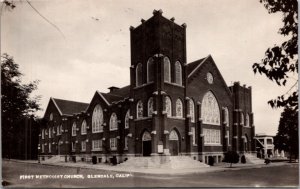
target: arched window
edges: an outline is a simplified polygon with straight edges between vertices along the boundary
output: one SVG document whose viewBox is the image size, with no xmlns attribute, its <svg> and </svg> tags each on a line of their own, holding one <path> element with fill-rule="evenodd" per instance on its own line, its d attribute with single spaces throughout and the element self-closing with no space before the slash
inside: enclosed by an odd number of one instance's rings
<svg viewBox="0 0 300 189">
<path fill-rule="evenodd" d="M 179 138 L 177 132 L 174 130 L 172 130 L 169 135 L 169 140 L 178 140 Z"/>
<path fill-rule="evenodd" d="M 151 117 L 153 113 L 153 97 L 150 97 L 148 101 L 148 117 Z"/>
<path fill-rule="evenodd" d="M 165 110 L 167 114 L 168 117 L 171 117 L 172 115 L 172 103 L 170 97 L 166 96 L 165 99 Z"/>
<path fill-rule="evenodd" d="M 244 123 L 244 115 L 241 111 L 240 124 L 243 125 L 244 125 L 245 121 Z"/>
<path fill-rule="evenodd" d="M 250 125 L 249 114 L 246 114 L 246 126 L 249 127 Z"/>
<path fill-rule="evenodd" d="M 147 66 L 147 82 L 151 82 L 154 81 L 154 60 L 152 57 L 148 59 Z"/>
<path fill-rule="evenodd" d="M 183 116 L 183 105 L 181 100 L 179 99 L 177 99 L 176 102 L 176 117 L 178 117 L 182 118 Z"/>
<path fill-rule="evenodd" d="M 204 124 L 220 125 L 220 112 L 218 103 L 215 97 L 211 91 L 209 91 L 204 95 L 201 106 L 201 117 L 203 121 Z"/>
<path fill-rule="evenodd" d="M 151 135 L 148 131 L 144 131 L 142 138 L 142 141 L 147 141 L 151 140 Z"/>
<path fill-rule="evenodd" d="M 50 113 L 50 114 L 49 118 L 51 122 L 53 119 L 53 113 Z"/>
<path fill-rule="evenodd" d="M 129 124 L 130 114 L 130 110 L 128 110 L 125 116 L 125 129 L 129 128 Z"/>
<path fill-rule="evenodd" d="M 60 128 L 60 133 L 64 132 L 63 131 L 63 125 L 61 123 Z"/>
<path fill-rule="evenodd" d="M 76 122 L 73 122 L 72 129 L 72 136 L 76 136 Z"/>
<path fill-rule="evenodd" d="M 225 107 L 224 110 L 224 121 L 227 127 L 228 125 L 229 127 L 229 111 L 227 107 Z"/>
<path fill-rule="evenodd" d="M 92 120 L 92 133 L 95 133 L 103 131 L 103 125 L 102 127 L 103 121 L 103 112 L 102 107 L 98 104 L 97 104 L 94 109 L 93 111 Z"/>
<path fill-rule="evenodd" d="M 86 120 L 83 120 L 81 127 L 81 133 L 82 135 L 87 134 L 87 125 Z"/>
<path fill-rule="evenodd" d="M 136 86 L 138 86 L 142 85 L 142 65 L 143 64 L 139 63 L 136 68 Z"/>
<path fill-rule="evenodd" d="M 181 85 L 182 85 L 182 69 L 181 65 L 179 61 L 178 60 L 175 64 L 175 83 Z"/>
<path fill-rule="evenodd" d="M 116 113 L 112 113 L 111 117 L 110 118 L 110 130 L 117 130 L 118 128 L 118 122 Z"/>
<path fill-rule="evenodd" d="M 189 111 L 191 118 L 191 122 L 195 122 L 195 107 L 194 102 L 191 98 L 189 101 L 189 110 L 191 111 Z"/>
<path fill-rule="evenodd" d="M 168 57 L 164 57 L 164 81 L 167 82 L 171 82 L 171 79 L 170 68 L 171 70 L 170 65 L 170 61 Z"/>
<path fill-rule="evenodd" d="M 141 100 L 139 102 L 138 100 L 137 107 L 137 118 L 142 118 L 143 116 L 143 104 Z"/>
</svg>

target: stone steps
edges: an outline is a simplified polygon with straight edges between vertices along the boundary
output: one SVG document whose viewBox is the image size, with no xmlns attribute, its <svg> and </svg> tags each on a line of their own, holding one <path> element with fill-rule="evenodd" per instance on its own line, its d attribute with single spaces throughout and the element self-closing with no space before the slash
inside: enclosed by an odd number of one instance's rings
<svg viewBox="0 0 300 189">
<path fill-rule="evenodd" d="M 59 155 L 55 155 L 55 156 L 50 157 L 52 158 L 46 159 L 45 160 L 44 162 L 47 163 L 54 163 L 61 162 L 61 159 Z"/>
<path fill-rule="evenodd" d="M 165 168 L 180 169 L 201 168 L 205 167 L 209 167 L 209 166 L 205 164 L 195 160 L 188 156 L 154 156 L 150 157 L 130 157 L 126 162 L 122 163 L 118 166 L 122 167 L 149 168 Z"/>
<path fill-rule="evenodd" d="M 255 164 L 264 164 L 264 160 L 262 159 L 257 158 L 256 156 L 252 154 L 246 154 L 248 153 L 244 154 L 246 159 L 246 163 Z"/>
</svg>

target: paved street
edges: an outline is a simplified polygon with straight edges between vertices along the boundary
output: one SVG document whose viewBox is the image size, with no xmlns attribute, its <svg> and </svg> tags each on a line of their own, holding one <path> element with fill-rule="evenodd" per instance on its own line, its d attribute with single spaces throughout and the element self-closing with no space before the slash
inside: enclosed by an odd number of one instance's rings
<svg viewBox="0 0 300 189">
<path fill-rule="evenodd" d="M 223 187 L 244 186 L 248 187 L 263 186 L 299 186 L 298 179 L 299 175 L 298 164 L 287 164 L 283 166 L 279 166 L 248 169 L 236 170 L 233 168 L 229 168 L 224 171 L 201 173 L 197 173 L 181 175 L 169 175 L 165 174 L 159 175 L 155 174 L 133 173 L 126 173 L 103 170 L 85 169 L 81 169 L 66 167 L 24 163 L 9 161 L 3 161 L 3 180 L 9 182 L 8 186 L 15 187 L 69 187 L 143 187 L 210 187 Z M 50 178 L 46 179 L 42 178 L 35 178 L 36 175 L 54 175 L 66 178 Z M 68 178 L 75 175 L 79 178 Z"/>
</svg>

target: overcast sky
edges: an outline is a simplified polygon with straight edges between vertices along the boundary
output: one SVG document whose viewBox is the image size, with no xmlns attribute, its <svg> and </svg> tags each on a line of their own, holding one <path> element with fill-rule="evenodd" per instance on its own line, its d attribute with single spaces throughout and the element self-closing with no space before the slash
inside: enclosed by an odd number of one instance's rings
<svg viewBox="0 0 300 189">
<path fill-rule="evenodd" d="M 3 10 L 1 17 L 1 53 L 5 52 L 14 57 L 15 61 L 20 65 L 20 71 L 26 75 L 22 78 L 24 82 L 35 80 L 41 81 L 35 95 L 42 95 L 41 104 L 43 111 L 38 112 L 38 116 L 43 116 L 50 97 L 79 101 L 89 103 L 96 90 L 108 92 L 107 88 L 111 86 L 121 87 L 129 84 L 130 48 L 129 26 L 139 26 L 141 18 L 146 19 L 150 18 L 154 9 L 163 9 L 163 15 L 167 18 L 175 17 L 175 22 L 181 26 L 182 22 L 187 24 L 187 57 L 188 63 L 211 54 L 228 85 L 235 81 L 240 81 L 242 85 L 252 86 L 253 94 L 253 101 L 254 123 L 256 127 L 256 133 L 276 134 L 280 115 L 282 109 L 273 110 L 267 103 L 268 100 L 286 92 L 288 88 L 281 88 L 263 76 L 255 75 L 251 68 L 252 64 L 261 60 L 266 49 L 285 40 L 282 36 L 278 34 L 278 30 L 283 24 L 281 20 L 282 14 L 268 14 L 267 10 L 256 0 L 174 0 L 170 1 L 146 0 L 75 0 L 49 0 L 47 1 L 31 1 L 32 5 L 43 15 L 56 25 L 63 33 L 65 38 L 52 26 L 44 20 L 25 2 L 16 2 L 16 7 L 13 11 Z"/>
</svg>

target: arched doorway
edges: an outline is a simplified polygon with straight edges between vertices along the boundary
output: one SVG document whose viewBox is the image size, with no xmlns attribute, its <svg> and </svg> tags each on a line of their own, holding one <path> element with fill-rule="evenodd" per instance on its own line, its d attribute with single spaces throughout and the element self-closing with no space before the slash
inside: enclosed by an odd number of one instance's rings
<svg viewBox="0 0 300 189">
<path fill-rule="evenodd" d="M 144 131 L 142 138 L 142 148 L 143 156 L 150 156 L 152 151 L 151 140 L 151 135 L 148 131 Z"/>
<path fill-rule="evenodd" d="M 169 135 L 169 147 L 170 155 L 173 156 L 177 156 L 179 152 L 179 137 L 176 131 L 174 130 L 172 130 Z"/>
</svg>

